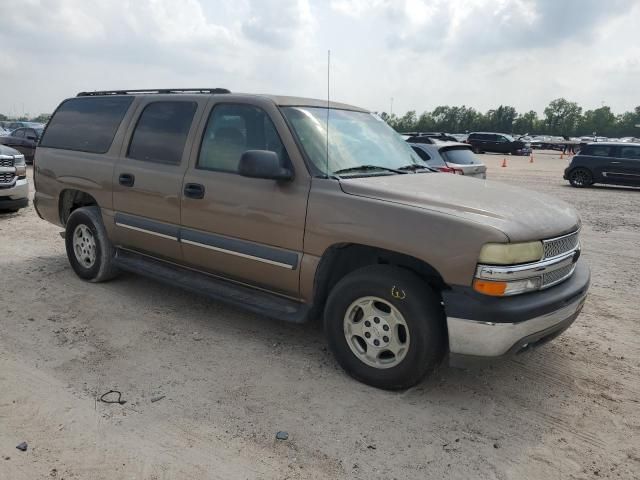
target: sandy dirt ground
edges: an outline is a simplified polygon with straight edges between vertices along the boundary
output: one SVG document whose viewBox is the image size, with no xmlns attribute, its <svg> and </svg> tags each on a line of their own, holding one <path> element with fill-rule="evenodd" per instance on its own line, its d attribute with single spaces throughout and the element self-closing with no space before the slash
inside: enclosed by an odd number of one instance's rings
<svg viewBox="0 0 640 480">
<path fill-rule="evenodd" d="M 68 264 L 58 228 L 40 220 L 31 206 L 16 214 L 0 215 L 0 480 L 67 479 L 432 479 L 545 479 L 640 478 L 640 291 L 638 279 L 640 260 L 640 189 L 602 187 L 580 190 L 571 188 L 561 179 L 566 160 L 539 152 L 531 165 L 528 158 L 508 157 L 508 168 L 501 168 L 502 155 L 484 155 L 490 178 L 551 194 L 576 206 L 583 218 L 583 254 L 592 269 L 592 289 L 581 317 L 562 337 L 528 354 L 484 369 L 460 370 L 443 366 L 417 387 L 398 393 L 383 392 L 358 383 L 344 374 L 327 351 L 320 327 L 277 323 L 131 274 L 104 284 L 87 284 L 75 276 Z M 112 389 L 121 390 L 125 405 L 100 403 L 96 397 Z M 274 440 L 279 430 L 290 432 L 288 441 Z M 15 449 L 22 440 L 29 444 L 26 453 Z"/>
</svg>

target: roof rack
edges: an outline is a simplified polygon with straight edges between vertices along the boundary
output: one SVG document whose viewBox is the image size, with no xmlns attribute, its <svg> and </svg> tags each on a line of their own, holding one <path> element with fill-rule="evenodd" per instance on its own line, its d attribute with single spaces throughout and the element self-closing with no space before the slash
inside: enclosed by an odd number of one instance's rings
<svg viewBox="0 0 640 480">
<path fill-rule="evenodd" d="M 88 96 L 125 95 L 144 93 L 169 94 L 178 93 L 191 93 L 214 94 L 231 94 L 230 90 L 223 88 L 164 88 L 160 89 L 143 89 L 121 90 L 107 90 L 103 91 L 81 92 L 77 93 L 77 97 Z"/>
</svg>

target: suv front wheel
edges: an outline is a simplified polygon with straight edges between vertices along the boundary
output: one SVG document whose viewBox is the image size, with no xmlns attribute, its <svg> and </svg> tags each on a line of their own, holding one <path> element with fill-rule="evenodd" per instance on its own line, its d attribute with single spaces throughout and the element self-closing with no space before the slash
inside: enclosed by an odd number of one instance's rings
<svg viewBox="0 0 640 480">
<path fill-rule="evenodd" d="M 376 265 L 360 269 L 345 276 L 332 290 L 325 309 L 325 329 L 329 345 L 340 365 L 354 378 L 375 387 L 392 390 L 408 388 L 414 385 L 439 363 L 445 350 L 446 340 L 444 314 L 437 296 L 425 282 L 411 272 L 397 267 Z"/>
<path fill-rule="evenodd" d="M 114 254 L 114 249 L 107 235 L 101 216 L 99 208 L 94 206 L 78 208 L 72 212 L 66 224 L 65 237 L 65 242 L 68 259 L 75 273 L 81 278 L 96 283 L 108 280 L 114 277 L 117 272 L 113 262 Z"/>
</svg>

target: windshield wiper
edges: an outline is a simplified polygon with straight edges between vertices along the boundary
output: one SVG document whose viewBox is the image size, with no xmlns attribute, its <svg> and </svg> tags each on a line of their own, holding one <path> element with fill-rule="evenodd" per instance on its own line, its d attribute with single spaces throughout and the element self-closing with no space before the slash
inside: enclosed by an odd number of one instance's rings
<svg viewBox="0 0 640 480">
<path fill-rule="evenodd" d="M 425 165 L 415 164 L 410 164 L 408 165 L 397 168 L 399 169 L 397 170 L 408 171 L 425 170 L 431 171 L 435 171 L 437 170 L 433 168 Z"/>
<path fill-rule="evenodd" d="M 346 173 L 373 170 L 380 170 L 387 171 L 400 174 L 406 174 L 407 172 L 402 170 L 373 165 L 361 165 L 359 166 L 351 167 L 338 170 L 332 173 L 338 175 Z"/>
</svg>

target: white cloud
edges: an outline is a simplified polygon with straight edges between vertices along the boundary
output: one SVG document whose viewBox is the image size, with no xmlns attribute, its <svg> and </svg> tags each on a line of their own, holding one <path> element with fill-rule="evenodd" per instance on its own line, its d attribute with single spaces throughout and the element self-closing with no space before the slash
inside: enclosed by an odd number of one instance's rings
<svg viewBox="0 0 640 480">
<path fill-rule="evenodd" d="M 332 50 L 332 97 L 377 110 L 388 110 L 391 96 L 396 112 L 431 109 L 440 104 L 465 104 L 484 110 L 499 104 L 511 104 L 520 110 L 541 109 L 552 99 L 563 95 L 591 109 L 604 101 L 618 111 L 634 108 L 640 53 L 636 31 L 640 16 L 640 3 L 622 0 L 426 0 L 219 0 L 133 0 L 90 2 L 83 0 L 23 0 L 18 7 L 3 8 L 0 17 L 0 61 L 4 67 L 0 80 L 0 112 L 20 113 L 22 103 L 30 114 L 52 110 L 59 101 L 80 91 L 93 89 L 192 86 L 222 86 L 235 90 L 324 97 L 326 93 L 326 50 Z"/>
</svg>

